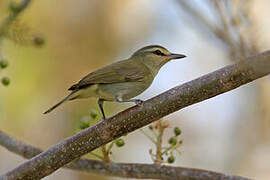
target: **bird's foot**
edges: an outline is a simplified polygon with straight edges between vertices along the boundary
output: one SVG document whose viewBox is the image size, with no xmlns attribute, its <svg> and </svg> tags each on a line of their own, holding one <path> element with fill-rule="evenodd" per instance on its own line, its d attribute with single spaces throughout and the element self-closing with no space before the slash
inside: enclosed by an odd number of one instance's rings
<svg viewBox="0 0 270 180">
<path fill-rule="evenodd" d="M 103 121 L 107 120 L 106 117 L 102 117 L 101 121 Z"/>
</svg>

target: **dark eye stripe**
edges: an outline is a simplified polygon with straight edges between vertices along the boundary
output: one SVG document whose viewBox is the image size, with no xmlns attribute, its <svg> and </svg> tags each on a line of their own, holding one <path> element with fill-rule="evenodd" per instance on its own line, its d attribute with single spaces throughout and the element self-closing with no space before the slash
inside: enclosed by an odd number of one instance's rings
<svg viewBox="0 0 270 180">
<path fill-rule="evenodd" d="M 153 53 L 160 56 L 164 56 L 166 55 L 159 50 L 155 50 Z"/>
</svg>

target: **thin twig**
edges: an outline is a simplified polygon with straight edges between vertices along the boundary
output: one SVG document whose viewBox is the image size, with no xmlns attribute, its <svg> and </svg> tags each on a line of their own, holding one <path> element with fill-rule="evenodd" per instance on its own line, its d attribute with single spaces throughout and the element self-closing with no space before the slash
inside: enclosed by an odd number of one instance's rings
<svg viewBox="0 0 270 180">
<path fill-rule="evenodd" d="M 158 134 L 157 139 L 156 148 L 155 163 L 160 164 L 163 162 L 162 157 L 162 140 L 164 132 L 165 127 L 163 125 L 161 120 L 160 119 L 157 123 L 158 130 Z"/>
<path fill-rule="evenodd" d="M 107 150 L 106 145 L 102 145 L 104 146 L 101 146 L 102 154 L 103 154 L 103 158 L 104 162 L 108 163 L 111 162 L 109 155 L 109 152 Z"/>
<path fill-rule="evenodd" d="M 156 141 L 152 138 L 154 137 L 152 137 L 148 134 L 142 129 L 140 129 L 140 132 L 144 135 L 149 139 L 150 139 L 152 143 L 156 144 Z"/>
<path fill-rule="evenodd" d="M 101 160 L 105 159 L 101 156 L 93 152 L 90 152 L 89 154 L 96 157 Z"/>
<path fill-rule="evenodd" d="M 107 149 L 108 153 L 110 153 L 112 148 L 113 148 L 113 146 L 115 143 L 115 141 L 112 141 L 109 145 Z"/>
<path fill-rule="evenodd" d="M 177 153 L 181 152 L 176 149 L 181 145 L 179 144 L 176 145 L 171 145 L 162 152 L 161 155 L 163 155 L 170 151 L 170 150 L 175 149 L 179 152 Z"/>
</svg>

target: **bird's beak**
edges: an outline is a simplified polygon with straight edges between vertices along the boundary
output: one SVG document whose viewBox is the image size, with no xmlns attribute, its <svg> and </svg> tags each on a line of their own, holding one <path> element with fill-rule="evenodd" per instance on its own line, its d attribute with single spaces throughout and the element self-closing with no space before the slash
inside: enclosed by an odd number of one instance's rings
<svg viewBox="0 0 270 180">
<path fill-rule="evenodd" d="M 186 56 L 182 54 L 176 54 L 172 53 L 172 54 L 168 56 L 170 60 L 175 59 L 179 59 L 187 57 Z"/>
</svg>

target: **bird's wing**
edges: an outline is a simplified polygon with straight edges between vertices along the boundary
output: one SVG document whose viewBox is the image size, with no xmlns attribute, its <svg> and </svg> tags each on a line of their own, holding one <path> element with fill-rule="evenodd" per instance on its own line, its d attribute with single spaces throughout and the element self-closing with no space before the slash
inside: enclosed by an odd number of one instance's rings
<svg viewBox="0 0 270 180">
<path fill-rule="evenodd" d="M 138 81 L 142 81 L 145 76 L 149 74 L 149 69 L 144 65 L 137 62 L 135 62 L 131 60 L 123 60 L 125 61 L 120 61 L 107 66 L 91 73 L 86 76 L 76 84 L 70 87 L 69 90 L 81 89 L 90 85 L 95 84 L 105 84 L 114 83 L 125 82 Z"/>
</svg>

